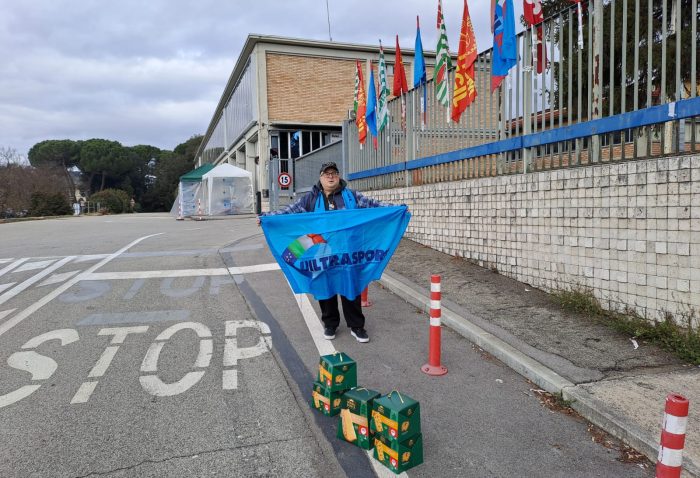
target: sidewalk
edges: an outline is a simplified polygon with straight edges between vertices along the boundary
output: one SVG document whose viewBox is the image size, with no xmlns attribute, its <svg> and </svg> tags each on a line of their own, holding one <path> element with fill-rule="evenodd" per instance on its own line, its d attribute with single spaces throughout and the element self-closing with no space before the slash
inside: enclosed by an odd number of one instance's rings
<svg viewBox="0 0 700 478">
<path fill-rule="evenodd" d="M 665 400 L 668 393 L 679 393 L 691 401 L 683 461 L 684 476 L 700 476 L 700 438 L 697 408 L 700 404 L 700 368 L 686 364 L 658 347 L 640 342 L 636 350 L 631 339 L 584 316 L 567 312 L 557 305 L 546 293 L 467 262 L 404 239 L 399 246 L 381 280 L 382 285 L 419 308 L 429 311 L 429 287 L 431 274 L 440 274 L 442 285 L 442 322 L 544 389 L 573 402 L 572 407 L 593 423 L 623 440 L 656 462 Z M 449 363 L 449 356 L 443 356 L 445 363 Z"/>
</svg>

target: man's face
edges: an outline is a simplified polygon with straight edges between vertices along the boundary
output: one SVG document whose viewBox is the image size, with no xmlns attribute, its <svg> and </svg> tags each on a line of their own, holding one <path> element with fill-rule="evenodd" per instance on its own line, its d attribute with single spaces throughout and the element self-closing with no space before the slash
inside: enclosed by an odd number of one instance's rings
<svg viewBox="0 0 700 478">
<path fill-rule="evenodd" d="M 330 168 L 320 174 L 320 181 L 322 186 L 324 190 L 329 191 L 333 191 L 339 185 L 340 179 L 338 171 L 332 168 Z"/>
</svg>

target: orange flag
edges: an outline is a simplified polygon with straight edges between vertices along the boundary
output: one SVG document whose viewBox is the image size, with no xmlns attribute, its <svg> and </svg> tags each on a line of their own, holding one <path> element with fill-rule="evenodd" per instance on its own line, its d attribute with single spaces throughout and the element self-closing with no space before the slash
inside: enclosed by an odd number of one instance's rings
<svg viewBox="0 0 700 478">
<path fill-rule="evenodd" d="M 365 142 L 367 134 L 366 110 L 367 106 L 367 99 L 365 91 L 364 83 L 360 61 L 356 61 L 357 75 L 359 80 L 358 93 L 358 105 L 356 115 L 356 123 L 358 130 L 358 136 L 360 144 L 363 145 Z"/>
<path fill-rule="evenodd" d="M 459 122 L 460 117 L 464 110 L 473 102 L 477 95 L 475 81 L 474 65 L 477 55 L 477 47 L 472 23 L 470 17 L 467 2 L 468 1 L 464 0 L 464 9 L 458 51 L 457 66 L 455 76 L 453 92 L 453 101 L 452 118 L 455 122 Z"/>
</svg>

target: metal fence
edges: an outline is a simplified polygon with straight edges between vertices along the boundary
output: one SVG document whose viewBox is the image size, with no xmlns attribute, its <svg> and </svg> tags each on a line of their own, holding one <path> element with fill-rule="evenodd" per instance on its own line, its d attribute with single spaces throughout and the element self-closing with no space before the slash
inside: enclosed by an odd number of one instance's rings
<svg viewBox="0 0 700 478">
<path fill-rule="evenodd" d="M 347 160 L 347 176 L 356 188 L 366 190 L 408 186 L 443 181 L 526 172 L 667 155 L 691 154 L 700 151 L 700 104 L 697 67 L 698 33 L 697 28 L 698 0 L 599 0 L 582 3 L 580 30 L 576 4 L 547 18 L 537 27 L 523 31 L 517 36 L 518 62 L 498 89 L 490 93 L 491 49 L 480 53 L 475 64 L 477 97 L 457 123 L 450 121 L 448 110 L 437 103 L 432 79 L 426 86 L 427 121 L 422 125 L 419 110 L 422 86 L 405 94 L 405 121 L 401 117 L 401 97 L 389 101 L 391 123 L 379 136 L 375 149 L 370 136 L 361 148 L 354 120 L 344 122 L 344 156 Z M 546 60 L 537 54 L 537 39 L 541 34 Z M 454 80 L 454 70 L 448 76 L 451 87 Z"/>
<path fill-rule="evenodd" d="M 309 191 L 319 180 L 319 173 L 321 165 L 331 161 L 336 162 L 342 176 L 345 173 L 342 158 L 342 142 L 336 141 L 305 155 L 301 156 L 294 161 L 294 192 L 299 193 Z"/>
</svg>

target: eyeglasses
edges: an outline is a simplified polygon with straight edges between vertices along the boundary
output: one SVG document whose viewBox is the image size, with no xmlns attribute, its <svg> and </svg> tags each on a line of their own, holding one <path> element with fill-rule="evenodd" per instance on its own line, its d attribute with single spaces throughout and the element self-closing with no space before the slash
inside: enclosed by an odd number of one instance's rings
<svg viewBox="0 0 700 478">
<path fill-rule="evenodd" d="M 322 173 L 322 176 L 324 176 L 328 178 L 331 178 L 339 176 L 339 173 L 337 172 L 325 172 L 327 173 Z"/>
</svg>

